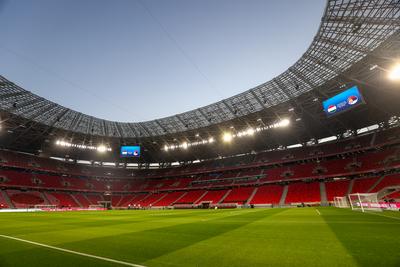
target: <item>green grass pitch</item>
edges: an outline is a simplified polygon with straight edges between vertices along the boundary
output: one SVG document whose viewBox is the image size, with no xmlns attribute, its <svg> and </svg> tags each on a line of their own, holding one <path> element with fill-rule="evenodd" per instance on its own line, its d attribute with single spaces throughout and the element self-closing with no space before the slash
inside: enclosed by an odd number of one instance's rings
<svg viewBox="0 0 400 267">
<path fill-rule="evenodd" d="M 6 238 L 10 236 L 73 251 L 144 266 L 298 266 L 400 266 L 400 212 L 385 212 L 377 214 L 363 213 L 344 209 L 326 208 L 310 208 L 278 209 L 197 210 L 98 211 L 94 212 L 0 213 L 0 266 L 125 266 L 120 263 L 108 261 Z"/>
</svg>

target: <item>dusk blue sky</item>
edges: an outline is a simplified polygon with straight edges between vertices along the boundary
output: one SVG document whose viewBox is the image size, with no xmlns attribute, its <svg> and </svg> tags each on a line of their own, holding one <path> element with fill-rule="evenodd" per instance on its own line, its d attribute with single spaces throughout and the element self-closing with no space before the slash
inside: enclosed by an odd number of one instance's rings
<svg viewBox="0 0 400 267">
<path fill-rule="evenodd" d="M 272 78 L 287 69 L 306 51 L 318 29 L 326 2 L 322 0 L 171 0 L 118 0 L 114 1 L 90 0 L 68 0 L 64 1 L 48 0 L 0 0 L 0 74 L 26 89 L 72 109 L 101 118 L 120 121 L 143 121 L 172 115 L 213 103 L 256 86 Z"/>
</svg>

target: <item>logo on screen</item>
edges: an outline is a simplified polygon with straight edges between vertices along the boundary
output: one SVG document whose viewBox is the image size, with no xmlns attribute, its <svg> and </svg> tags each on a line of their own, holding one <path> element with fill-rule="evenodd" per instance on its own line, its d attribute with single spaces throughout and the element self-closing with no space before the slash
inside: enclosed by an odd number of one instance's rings
<svg viewBox="0 0 400 267">
<path fill-rule="evenodd" d="M 348 97 L 347 101 L 349 105 L 353 105 L 357 103 L 358 101 L 358 97 L 354 95 L 349 97 Z"/>
<path fill-rule="evenodd" d="M 329 113 L 333 113 L 337 110 L 336 105 L 330 105 L 327 110 L 328 112 Z"/>
<path fill-rule="evenodd" d="M 121 146 L 121 150 L 120 155 L 122 157 L 140 157 L 140 146 Z"/>
</svg>

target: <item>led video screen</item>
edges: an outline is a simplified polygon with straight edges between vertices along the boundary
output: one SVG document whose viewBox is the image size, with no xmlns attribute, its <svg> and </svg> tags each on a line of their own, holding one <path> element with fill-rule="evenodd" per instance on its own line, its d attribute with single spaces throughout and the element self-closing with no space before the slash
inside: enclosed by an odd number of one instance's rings
<svg viewBox="0 0 400 267">
<path fill-rule="evenodd" d="M 361 104 L 365 103 L 361 94 L 357 86 L 354 86 L 328 99 L 323 102 L 323 109 L 325 113 L 328 117 L 341 113 L 345 111 L 353 108 Z"/>
<path fill-rule="evenodd" d="M 121 146 L 120 152 L 120 156 L 123 157 L 140 157 L 140 150 L 141 152 L 140 146 Z"/>
</svg>

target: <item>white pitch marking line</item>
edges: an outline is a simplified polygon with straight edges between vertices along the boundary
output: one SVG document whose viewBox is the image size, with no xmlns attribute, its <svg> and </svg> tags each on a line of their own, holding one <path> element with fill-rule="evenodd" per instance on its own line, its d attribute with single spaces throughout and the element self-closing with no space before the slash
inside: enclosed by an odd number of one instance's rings
<svg viewBox="0 0 400 267">
<path fill-rule="evenodd" d="M 115 263 L 122 265 L 137 267 L 145 267 L 147 266 L 135 264 L 104 257 L 88 254 L 71 250 L 61 248 L 36 242 L 22 239 L 10 236 L 4 235 L 0 235 L 0 237 L 1 237 L 14 240 L 31 244 L 47 248 L 64 252 L 78 255 L 96 259 L 105 261 Z"/>
<path fill-rule="evenodd" d="M 318 214 L 318 215 L 322 215 L 321 214 L 317 208 L 316 211 Z"/>
<path fill-rule="evenodd" d="M 400 220 L 400 218 L 398 217 L 394 217 L 386 215 L 375 213 L 371 212 L 367 212 L 367 214 L 372 214 L 378 216 L 389 218 L 393 219 Z"/>
</svg>

